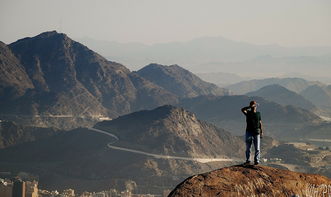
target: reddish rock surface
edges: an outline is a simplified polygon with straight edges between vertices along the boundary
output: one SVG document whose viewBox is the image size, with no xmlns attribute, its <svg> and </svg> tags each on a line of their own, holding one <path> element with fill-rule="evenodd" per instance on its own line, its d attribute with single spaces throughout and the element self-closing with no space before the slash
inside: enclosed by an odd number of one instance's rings
<svg viewBox="0 0 331 197">
<path fill-rule="evenodd" d="M 191 176 L 177 186 L 169 195 L 169 197 L 184 197 L 201 196 L 205 197 L 226 196 L 265 196 L 269 197 L 274 196 L 321 196 L 326 196 L 331 195 L 331 180 L 323 176 L 319 175 L 301 173 L 264 166 L 248 166 L 238 165 L 215 170 L 207 173 Z"/>
</svg>

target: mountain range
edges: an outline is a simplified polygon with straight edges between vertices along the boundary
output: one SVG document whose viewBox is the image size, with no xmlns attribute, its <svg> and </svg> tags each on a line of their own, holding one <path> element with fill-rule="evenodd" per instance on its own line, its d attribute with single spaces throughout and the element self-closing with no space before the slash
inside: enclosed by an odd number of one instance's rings
<svg viewBox="0 0 331 197">
<path fill-rule="evenodd" d="M 324 71 L 329 70 L 331 50 L 331 47 L 285 47 L 274 45 L 256 45 L 248 43 L 230 40 L 222 37 L 203 37 L 183 42 L 177 42 L 161 43 L 149 45 L 138 43 L 119 43 L 115 42 L 99 41 L 91 39 L 78 39 L 83 43 L 87 45 L 107 58 L 122 62 L 132 69 L 137 70 L 151 62 L 156 62 L 167 65 L 178 64 L 195 73 L 208 72 L 216 72 L 239 73 L 244 74 L 247 76 L 256 77 L 257 73 L 263 73 L 263 75 L 285 75 L 291 73 L 296 73 L 296 75 L 301 75 L 309 73 L 313 77 L 325 77 L 328 83 L 331 82 L 327 75 Z"/>
<path fill-rule="evenodd" d="M 178 103 L 178 97 L 206 94 L 222 94 L 227 92 L 214 85 L 203 81 L 191 73 L 177 66 L 175 70 L 187 76 L 186 80 L 180 80 L 181 76 L 177 76 L 176 85 L 182 89 L 175 91 L 160 82 L 147 80 L 140 75 L 148 75 L 150 65 L 140 72 L 132 72 L 121 64 L 107 60 L 83 45 L 71 39 L 64 34 L 53 31 L 42 33 L 34 37 L 21 39 L 8 45 L 1 43 L 1 56 L 0 73 L 2 82 L 0 88 L 1 100 L 1 118 L 15 120 L 16 115 L 24 116 L 31 119 L 32 124 L 40 126 L 53 126 L 61 128 L 73 128 L 79 125 L 91 126 L 101 117 L 113 118 L 120 115 L 143 109 L 150 109 L 161 105 Z M 167 72 L 171 67 L 164 66 L 160 73 L 170 76 Z M 186 94 L 179 94 L 183 88 L 189 89 Z"/>
<path fill-rule="evenodd" d="M 316 113 L 325 117 L 330 117 L 331 113 L 331 86 L 322 83 L 317 81 L 308 81 L 304 79 L 300 78 L 267 78 L 263 79 L 244 81 L 230 85 L 226 86 L 232 94 L 246 94 L 252 96 L 259 96 L 272 101 L 285 105 L 292 105 L 306 109 Z"/>
<path fill-rule="evenodd" d="M 255 91 L 266 86 L 275 84 L 280 85 L 294 92 L 299 93 L 307 88 L 312 85 L 322 85 L 322 83 L 313 81 L 308 81 L 304 79 L 300 78 L 266 78 L 264 79 L 257 79 L 242 81 L 238 83 L 232 84 L 228 86 L 226 86 L 233 94 L 240 95 L 246 94 L 249 92 Z"/>
<path fill-rule="evenodd" d="M 243 139 L 245 120 L 239 109 L 248 105 L 249 101 L 256 100 L 259 104 L 266 135 L 261 142 L 264 157 L 271 150 L 285 157 L 282 145 L 275 147 L 279 142 L 268 136 L 283 140 L 317 136 L 327 137 L 330 126 L 313 113 L 316 107 L 327 109 L 330 86 L 297 78 L 279 79 L 245 82 L 230 87 L 243 92 L 249 90 L 254 92 L 242 96 L 231 95 L 228 90 L 204 81 L 189 71 L 175 64 L 165 65 L 152 63 L 137 71 L 132 72 L 122 64 L 108 60 L 81 44 L 60 33 L 52 31 L 43 33 L 34 37 L 21 39 L 8 45 L 0 42 L 0 169 L 11 173 L 24 172 L 38 179 L 41 187 L 53 190 L 71 187 L 78 191 L 109 189 L 109 184 L 122 191 L 127 180 L 135 181 L 138 186 L 137 192 L 161 193 L 164 189 L 173 188 L 184 177 L 243 161 L 244 149 Z M 206 41 L 202 39 L 190 46 L 197 59 L 201 56 L 197 47 Z M 302 150 L 298 157 L 302 160 L 308 155 Z M 309 155 L 316 160 L 318 149 Z M 229 46 L 235 48 L 241 44 L 228 42 Z M 323 92 L 322 99 L 313 97 Z M 312 134 L 311 130 L 317 131 L 317 135 Z M 326 157 L 323 165 L 329 163 Z M 325 168 L 325 173 L 329 173 L 329 169 Z M 202 56 L 209 52 L 203 51 Z M 296 147 L 292 152 L 298 152 Z"/>
</svg>

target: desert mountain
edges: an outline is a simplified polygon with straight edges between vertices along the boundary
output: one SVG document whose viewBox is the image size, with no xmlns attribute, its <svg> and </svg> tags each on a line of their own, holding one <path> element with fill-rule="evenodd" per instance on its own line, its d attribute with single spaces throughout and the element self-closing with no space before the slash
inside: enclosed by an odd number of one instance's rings
<svg viewBox="0 0 331 197">
<path fill-rule="evenodd" d="M 243 166 L 239 165 L 219 169 L 217 170 L 202 174 L 195 175 L 188 178 L 177 186 L 169 195 L 169 197 L 194 196 L 271 196 L 322 196 L 329 191 L 327 185 L 331 185 L 331 180 L 323 176 L 311 174 L 300 173 L 263 166 Z"/>
<path fill-rule="evenodd" d="M 274 102 L 266 100 L 260 97 L 236 96 L 225 96 L 221 97 L 211 96 L 203 96 L 189 99 L 182 99 L 179 105 L 188 110 L 196 114 L 198 118 L 205 120 L 229 130 L 237 135 L 243 135 L 245 127 L 245 118 L 240 109 L 243 107 L 248 105 L 251 100 L 256 100 L 260 105 L 258 108 L 262 115 L 262 120 L 264 123 L 266 135 L 277 137 L 292 137 L 292 135 L 301 135 L 297 128 L 302 128 L 305 126 L 320 122 L 321 120 L 318 116 L 304 109 L 292 106 L 283 106 Z"/>
<path fill-rule="evenodd" d="M 17 58 L 23 67 L 19 67 L 23 77 L 21 82 L 25 84 L 26 88 L 31 88 L 23 96 L 17 99 L 16 104 L 18 109 L 11 113 L 20 114 L 50 116 L 64 116 L 78 119 L 81 118 L 97 118 L 103 116 L 115 117 L 119 115 L 129 113 L 141 109 L 150 108 L 177 101 L 177 96 L 169 92 L 134 73 L 130 72 L 126 67 L 118 63 L 109 61 L 81 44 L 72 40 L 66 35 L 54 31 L 50 32 L 46 32 L 34 37 L 21 39 L 9 45 L 10 49 Z M 15 88 L 15 78 L 9 76 L 13 81 L 9 83 Z M 3 57 L 11 58 L 19 65 L 13 56 L 7 55 Z M 2 62 L 0 66 L 5 68 L 7 60 Z M 72 124 L 78 121 L 71 121 Z M 47 123 L 52 122 L 47 119 Z"/>
<path fill-rule="evenodd" d="M 118 136 L 118 142 L 112 137 L 86 129 L 82 128 L 64 132 L 59 132 L 54 136 L 40 140 L 20 144 L 0 150 L 0 168 L 10 172 L 24 171 L 39 177 L 42 188 L 53 189 L 73 188 L 78 191 L 87 190 L 95 191 L 108 188 L 110 183 L 119 189 L 125 180 L 134 180 L 140 189 L 154 193 L 161 193 L 163 189 L 171 188 L 178 184 L 178 180 L 196 173 L 208 171 L 233 162 L 222 162 L 201 163 L 193 160 L 173 159 L 160 159 L 149 156 L 107 147 L 108 142 L 113 146 L 156 154 L 185 157 L 186 158 L 212 158 L 216 157 L 227 158 L 236 158 L 243 155 L 243 143 L 240 138 L 233 136 L 228 132 L 202 121 L 198 120 L 195 115 L 182 109 L 169 106 L 164 106 L 151 110 L 145 110 L 122 116 L 114 120 L 98 123 L 95 127 Z"/>
<path fill-rule="evenodd" d="M 255 91 L 263 87 L 270 85 L 277 84 L 282 86 L 294 92 L 299 93 L 303 90 L 312 85 L 316 84 L 320 84 L 322 83 L 309 81 L 301 78 L 267 78 L 265 79 L 258 79 L 246 81 L 244 81 L 234 84 L 227 86 L 228 89 L 235 94 L 245 94 L 249 92 Z"/>
<path fill-rule="evenodd" d="M 136 72 L 140 75 L 145 78 L 171 92 L 183 98 L 188 97 L 194 97 L 204 95 L 227 95 L 228 93 L 227 89 L 220 88 L 215 85 L 211 83 L 206 82 L 200 79 L 200 78 L 189 71 L 177 65 L 172 65 L 168 66 L 157 64 L 150 64 Z"/>
<path fill-rule="evenodd" d="M 316 110 L 316 108 L 311 102 L 307 100 L 302 96 L 292 91 L 291 91 L 284 87 L 276 84 L 272 84 L 274 85 L 269 85 L 262 88 L 256 91 L 250 92 L 245 95 L 250 96 L 256 96 L 265 98 L 267 100 L 272 101 L 285 106 L 287 105 L 291 105 L 312 111 L 312 110 Z"/>
<path fill-rule="evenodd" d="M 239 155 L 242 148 L 240 147 L 241 141 L 239 138 L 233 136 L 228 132 L 222 129 L 220 129 L 206 122 L 198 120 L 194 114 L 183 109 L 167 105 L 148 111 L 143 111 L 135 112 L 129 115 L 123 116 L 111 121 L 106 121 L 96 124 L 96 128 L 100 128 L 104 130 L 110 131 L 116 135 L 121 139 L 119 143 L 120 145 L 122 140 L 126 143 L 125 146 L 132 146 L 133 144 L 138 148 L 145 150 L 152 150 L 156 152 L 171 155 L 178 154 L 182 156 L 199 157 L 211 156 L 214 157 Z"/>
</svg>

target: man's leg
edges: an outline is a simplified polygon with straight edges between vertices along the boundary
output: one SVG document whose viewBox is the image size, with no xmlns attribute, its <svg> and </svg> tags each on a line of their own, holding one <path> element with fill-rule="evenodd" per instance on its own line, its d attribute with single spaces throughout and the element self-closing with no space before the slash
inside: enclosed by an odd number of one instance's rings
<svg viewBox="0 0 331 197">
<path fill-rule="evenodd" d="M 252 135 L 247 132 L 246 132 L 245 136 L 246 150 L 246 162 L 249 162 L 250 160 L 250 151 L 252 143 Z"/>
<path fill-rule="evenodd" d="M 260 163 L 260 135 L 255 135 L 254 138 L 254 146 L 255 150 L 254 163 L 256 164 Z"/>
</svg>

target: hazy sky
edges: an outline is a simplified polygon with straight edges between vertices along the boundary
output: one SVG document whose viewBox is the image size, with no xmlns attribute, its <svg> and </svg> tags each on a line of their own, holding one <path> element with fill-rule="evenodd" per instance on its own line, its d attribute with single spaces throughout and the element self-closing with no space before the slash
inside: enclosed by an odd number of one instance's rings
<svg viewBox="0 0 331 197">
<path fill-rule="evenodd" d="M 63 32 L 74 38 L 88 37 L 93 39 L 123 42 L 132 42 L 153 43 L 190 40 L 194 38 L 205 36 L 222 36 L 229 39 L 259 44 L 277 44 L 285 46 L 331 46 L 331 0 L 325 0 L 192 0 L 0 0 L 0 40 L 9 43 L 26 36 L 33 36 L 42 32 L 52 30 Z"/>
</svg>

